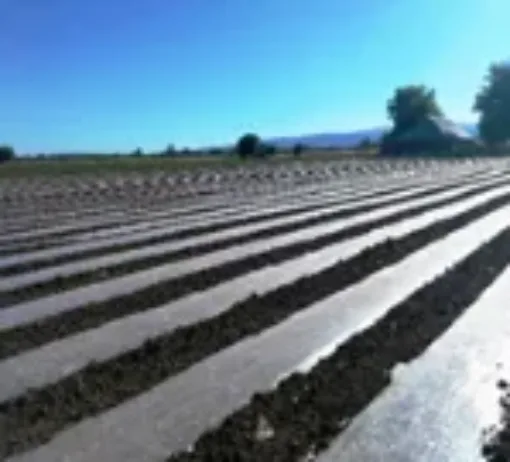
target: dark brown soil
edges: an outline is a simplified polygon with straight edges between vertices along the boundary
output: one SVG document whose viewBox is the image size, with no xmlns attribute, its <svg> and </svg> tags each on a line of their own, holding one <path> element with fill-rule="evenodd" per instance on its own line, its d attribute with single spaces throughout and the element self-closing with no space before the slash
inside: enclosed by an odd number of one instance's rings
<svg viewBox="0 0 510 462">
<path fill-rule="evenodd" d="M 104 302 L 95 303 L 26 325 L 0 332 L 0 359 L 75 333 L 98 326 L 114 319 L 158 306 L 193 292 L 203 290 L 238 276 L 271 264 L 277 264 L 289 259 L 324 247 L 333 243 L 357 236 L 378 228 L 418 215 L 426 211 L 454 201 L 450 199 L 438 201 L 433 204 L 408 210 L 377 220 L 355 226 L 305 242 L 300 242 L 214 267 L 209 268 L 181 277 L 159 283 L 134 293 L 110 299 Z M 506 194 L 461 214 L 449 220 L 445 229 L 455 229 L 500 207 L 510 201 L 510 194 Z"/>
<path fill-rule="evenodd" d="M 14 265 L 0 269 L 0 276 L 9 276 L 69 262 L 103 255 L 109 253 L 125 251 L 170 241 L 197 236 L 208 233 L 218 231 L 232 227 L 272 219 L 280 218 L 312 210 L 319 207 L 315 206 L 307 206 L 285 211 L 269 213 L 243 219 L 230 219 L 226 217 L 225 222 L 222 222 L 210 225 L 199 225 L 192 228 L 180 231 L 168 233 L 157 237 L 145 238 L 126 244 L 115 244 L 96 249 L 44 259 Z"/>
<path fill-rule="evenodd" d="M 155 237 L 141 238 L 135 242 L 110 245 L 101 248 L 45 259 L 35 260 L 6 267 L 0 269 L 0 277 L 9 276 L 82 259 L 95 257 L 114 252 L 119 252 L 196 236 L 228 229 L 237 226 L 252 224 L 274 219 L 295 215 L 320 208 L 316 205 L 309 205 L 290 210 L 266 213 L 246 218 L 228 219 L 220 223 L 199 225 L 193 228 L 175 232 L 170 231 L 166 234 Z M 370 211 L 382 206 L 395 204 L 406 200 L 419 198 L 451 189 L 453 185 L 431 188 L 426 191 L 414 194 L 405 199 L 389 199 L 376 205 L 354 206 L 340 212 L 321 215 L 320 217 L 303 220 L 294 224 L 277 226 L 265 231 L 261 231 L 242 236 L 237 240 L 229 239 L 221 242 L 214 249 L 223 248 L 227 246 L 246 242 L 253 239 L 300 229 L 304 227 L 341 218 L 345 218 L 356 214 Z M 389 188 L 384 192 L 365 193 L 362 198 L 367 199 L 381 197 L 410 189 L 410 185 L 402 187 Z M 468 178 L 454 186 L 461 186 L 469 183 L 473 180 Z M 171 259 L 172 255 L 167 254 L 157 257 L 164 260 Z M 183 254 L 189 255 L 188 250 L 184 250 Z M 338 204 L 343 202 L 339 199 Z M 147 265 L 152 266 L 153 262 Z"/>
<path fill-rule="evenodd" d="M 229 192 L 240 193 L 249 190 L 251 194 L 263 192 L 268 188 L 281 189 L 333 180 L 348 171 L 357 176 L 381 171 L 384 166 L 381 162 L 364 161 L 361 169 L 357 168 L 360 162 L 346 159 L 331 162 L 310 162 L 305 165 L 295 161 L 279 168 L 274 165 L 262 164 L 248 164 L 234 168 L 212 168 L 160 174 L 156 184 L 153 183 L 155 171 L 124 173 L 120 175 L 101 175 L 100 173 L 75 179 L 65 175 L 60 175 L 50 180 L 41 177 L 19 179 L 10 186 L 3 186 L 0 198 L 0 212 L 4 220 L 29 217 L 36 223 L 60 212 L 100 207 L 106 203 L 124 209 L 136 206 L 142 207 L 156 203 L 168 203 Z M 394 170 L 405 170 L 413 166 L 412 162 L 392 162 Z M 101 180 L 106 185 L 98 187 L 97 179 Z M 116 182 L 122 178 L 122 185 Z M 201 179 L 204 174 L 209 178 Z"/>
<path fill-rule="evenodd" d="M 116 228 L 123 225 L 131 225 L 148 220 L 149 213 L 144 215 L 136 214 L 132 216 L 109 220 L 106 222 L 93 225 L 78 225 L 71 229 L 60 231 L 49 231 L 42 237 L 38 237 L 27 240 L 27 238 L 14 238 L 2 244 L 6 246 L 5 250 L 0 251 L 0 255 L 3 256 L 30 252 L 59 246 L 61 243 L 60 239 L 87 232 L 87 233 Z M 211 211 L 219 209 L 217 204 L 194 209 L 193 211 L 171 212 L 171 207 L 168 207 L 168 217 L 177 218 L 193 214 Z"/>
<path fill-rule="evenodd" d="M 507 229 L 436 280 L 420 289 L 369 328 L 357 334 L 338 348 L 331 356 L 322 360 L 307 374 L 295 373 L 280 383 L 275 390 L 254 395 L 250 403 L 232 414 L 217 427 L 203 434 L 190 451 L 170 456 L 168 462 L 232 460 L 239 461 L 297 461 L 309 454 L 315 454 L 325 449 L 333 438 L 339 435 L 352 419 L 372 401 L 391 381 L 390 372 L 398 363 L 410 361 L 419 355 L 467 309 L 504 269 L 510 260 L 510 230 Z M 272 428 L 272 436 L 262 439 L 257 437 L 257 427 L 262 416 Z M 492 461 L 509 460 L 503 457 Z"/>
<path fill-rule="evenodd" d="M 236 304 L 219 316 L 185 327 L 149 341 L 139 348 L 102 363 L 95 363 L 57 383 L 29 393 L 0 407 L 6 415 L 12 432 L 10 439 L 11 451 L 19 451 L 48 440 L 57 432 L 71 423 L 99 413 L 151 388 L 163 380 L 189 367 L 196 362 L 251 335 L 256 334 L 335 292 L 341 290 L 386 266 L 397 262 L 416 250 L 453 231 L 495 208 L 496 204 L 492 203 L 465 213 L 457 217 L 441 221 L 397 240 L 389 240 L 367 249 L 351 259 L 339 262 L 334 266 L 316 274 L 304 277 L 261 296 L 253 296 Z M 387 377 L 383 375 L 370 378 L 370 385 L 375 393 L 384 385 Z M 368 373 L 366 367 L 355 370 L 348 376 L 349 380 L 363 381 L 363 374 Z M 345 393 L 355 390 L 353 385 Z"/>
<path fill-rule="evenodd" d="M 44 282 L 18 288 L 16 290 L 0 292 L 0 308 L 30 300 L 57 292 L 72 289 L 87 284 L 128 274 L 155 266 L 193 257 L 234 246 L 244 244 L 257 239 L 267 238 L 339 219 L 350 217 L 377 209 L 383 206 L 395 205 L 411 198 L 415 199 L 451 189 L 453 186 L 444 186 L 414 194 L 410 197 L 405 199 L 390 199 L 376 205 L 370 205 L 351 207 L 338 212 L 321 215 L 317 217 L 305 219 L 291 224 L 282 225 L 246 234 L 236 237 L 184 248 L 180 250 L 139 259 L 104 268 L 100 268 L 66 277 L 59 277 Z M 363 232 L 407 218 L 455 201 L 465 199 L 508 183 L 508 178 L 490 185 L 479 187 L 467 192 L 460 193 L 451 198 L 437 200 L 428 205 L 413 208 L 370 223 L 345 230 L 347 233 L 354 229 L 357 233 Z M 331 235 L 336 240 L 354 235 L 342 232 Z M 35 269 L 32 264 L 25 264 L 23 271 L 29 271 Z M 290 212 L 279 212 L 278 216 L 290 215 Z M 261 217 L 255 217 L 254 221 L 262 221 Z M 179 233 L 175 233 L 173 239 L 177 239 Z M 156 243 L 160 239 L 153 239 L 151 243 Z M 314 207 L 305 207 L 302 212 Z M 268 218 L 276 218 L 275 213 Z M 245 219 L 244 224 L 252 219 Z M 197 229 L 191 231 L 201 232 Z"/>
<path fill-rule="evenodd" d="M 323 183 L 344 177 L 356 178 L 376 173 L 405 172 L 409 170 L 429 172 L 436 170 L 443 162 L 449 168 L 461 165 L 466 161 L 447 160 L 383 159 L 356 158 L 340 156 L 337 160 L 298 161 L 277 165 L 271 162 L 249 163 L 245 165 L 225 168 L 210 166 L 191 171 L 170 172 L 156 171 L 125 172 L 113 174 L 101 172 L 75 176 L 64 173 L 47 179 L 44 175 L 22 178 L 0 180 L 0 220 L 3 229 L 15 229 L 15 224 L 7 225 L 9 220 L 29 218 L 34 229 L 44 222 L 51 222 L 58 212 L 79 211 L 88 208 L 101 208 L 106 204 L 129 210 L 135 207 L 146 208 L 158 203 L 171 205 L 180 200 L 195 200 L 201 197 L 227 193 L 244 194 L 264 193 L 269 189 L 291 189 L 298 185 Z"/>
<path fill-rule="evenodd" d="M 128 218 L 124 217 L 105 223 L 94 225 L 86 225 L 78 226 L 72 230 L 49 232 L 44 235 L 44 237 L 31 239 L 21 238 L 14 238 L 4 243 L 13 247 L 2 252 L 2 255 L 7 255 L 15 253 L 22 253 L 60 245 L 57 238 L 67 237 L 84 232 L 91 232 L 104 229 L 113 228 L 123 224 L 132 224 L 141 221 L 147 221 L 147 214 L 137 213 Z M 165 210 L 170 214 L 173 207 L 180 207 L 191 204 L 197 204 L 196 200 L 191 202 L 187 201 L 175 204 L 171 203 L 165 206 L 164 204 L 150 204 L 150 207 L 144 207 L 144 210 L 162 211 Z M 172 214 L 172 217 L 181 217 L 193 214 L 217 210 L 221 207 L 217 204 L 207 204 L 192 211 L 186 210 Z M 80 214 L 79 220 L 89 216 L 90 218 L 101 217 L 103 213 L 100 208 L 98 210 Z M 244 202 L 254 198 L 247 196 L 240 196 L 239 198 Z M 227 206 L 228 197 L 224 197 L 224 206 Z M 238 197 L 230 197 L 235 201 Z M 47 225 L 52 224 L 49 221 Z"/>
<path fill-rule="evenodd" d="M 503 394 L 500 399 L 501 411 L 501 420 L 498 426 L 491 428 L 486 431 L 486 440 L 482 448 L 482 453 L 485 459 L 489 462 L 506 462 L 510 461 L 510 384 L 505 380 L 500 380 L 498 383 L 498 387 L 502 392 Z"/>
</svg>

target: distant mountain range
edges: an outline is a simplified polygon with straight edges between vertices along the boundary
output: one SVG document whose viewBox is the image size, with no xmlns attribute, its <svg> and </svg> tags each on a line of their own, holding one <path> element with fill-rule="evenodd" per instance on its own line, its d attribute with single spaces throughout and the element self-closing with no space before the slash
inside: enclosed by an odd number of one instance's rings
<svg viewBox="0 0 510 462">
<path fill-rule="evenodd" d="M 346 148 L 355 146 L 368 137 L 372 141 L 378 141 L 390 127 L 377 127 L 370 129 L 360 130 L 349 132 L 327 133 L 310 134 L 282 137 L 276 137 L 265 140 L 281 148 L 289 148 L 300 142 L 308 147 L 322 148 L 333 147 Z M 459 126 L 466 130 L 474 136 L 477 136 L 477 128 L 476 124 L 470 123 L 460 123 Z"/>
</svg>

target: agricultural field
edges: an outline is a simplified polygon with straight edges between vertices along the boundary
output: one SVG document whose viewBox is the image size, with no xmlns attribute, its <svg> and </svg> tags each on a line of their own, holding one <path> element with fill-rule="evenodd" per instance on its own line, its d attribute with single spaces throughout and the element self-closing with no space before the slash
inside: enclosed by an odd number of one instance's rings
<svg viewBox="0 0 510 462">
<path fill-rule="evenodd" d="M 0 459 L 10 462 L 309 461 L 459 461 L 510 460 L 507 429 L 498 429 L 510 420 L 500 413 L 510 407 L 506 380 L 510 380 L 510 159 L 388 159 L 339 157 L 331 159 L 219 164 L 198 163 L 195 167 L 124 169 L 45 170 L 7 165 L 0 179 Z"/>
</svg>

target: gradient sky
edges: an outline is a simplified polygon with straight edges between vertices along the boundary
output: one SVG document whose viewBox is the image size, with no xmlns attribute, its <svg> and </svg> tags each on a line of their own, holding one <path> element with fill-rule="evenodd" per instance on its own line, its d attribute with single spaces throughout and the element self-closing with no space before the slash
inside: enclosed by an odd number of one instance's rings
<svg viewBox="0 0 510 462">
<path fill-rule="evenodd" d="M 284 135 L 369 128 L 386 124 L 385 102 L 398 84 L 423 83 L 436 88 L 439 101 L 448 116 L 460 122 L 475 120 L 471 108 L 475 94 L 490 63 L 510 56 L 510 0 L 0 0 L 0 102 L 0 141 L 12 144 L 20 152 L 104 150 L 159 149 L 171 142 L 181 147 L 230 142 L 243 132 L 252 130 L 264 136 Z"/>
</svg>

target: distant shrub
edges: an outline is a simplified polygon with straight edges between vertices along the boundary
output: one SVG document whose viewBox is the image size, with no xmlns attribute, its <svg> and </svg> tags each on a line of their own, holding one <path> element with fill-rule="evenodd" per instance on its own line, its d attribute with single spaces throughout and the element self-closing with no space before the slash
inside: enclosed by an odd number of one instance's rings
<svg viewBox="0 0 510 462">
<path fill-rule="evenodd" d="M 14 149 L 10 146 L 6 145 L 0 145 L 0 162 L 6 162 L 14 159 L 15 157 L 15 153 Z"/>
<path fill-rule="evenodd" d="M 303 153 L 306 148 L 302 143 L 299 143 L 295 144 L 292 150 L 294 156 L 299 157 Z"/>
<path fill-rule="evenodd" d="M 262 156 L 268 156 L 275 155 L 277 151 L 277 149 L 275 145 L 269 144 L 263 144 L 261 147 L 260 151 Z"/>
<path fill-rule="evenodd" d="M 176 153 L 176 149 L 174 145 L 173 144 L 169 144 L 165 149 L 163 152 L 163 155 L 166 156 L 174 156 Z"/>
<path fill-rule="evenodd" d="M 216 156 L 224 154 L 224 150 L 220 148 L 210 148 L 208 152 L 209 155 Z"/>
<path fill-rule="evenodd" d="M 238 155 L 242 158 L 253 157 L 259 154 L 261 150 L 262 146 L 261 141 L 257 134 L 249 133 L 240 137 L 236 144 L 236 151 Z"/>
<path fill-rule="evenodd" d="M 140 148 L 136 148 L 132 153 L 131 155 L 134 157 L 139 157 L 143 156 L 143 150 Z"/>
<path fill-rule="evenodd" d="M 373 144 L 370 138 L 368 137 L 364 137 L 366 138 L 361 139 L 359 143 L 358 144 L 357 148 L 362 151 L 370 149 L 373 145 Z"/>
</svg>

